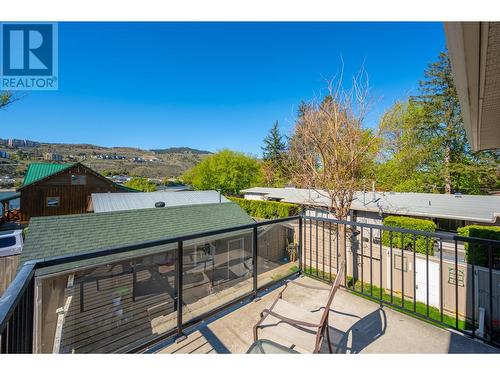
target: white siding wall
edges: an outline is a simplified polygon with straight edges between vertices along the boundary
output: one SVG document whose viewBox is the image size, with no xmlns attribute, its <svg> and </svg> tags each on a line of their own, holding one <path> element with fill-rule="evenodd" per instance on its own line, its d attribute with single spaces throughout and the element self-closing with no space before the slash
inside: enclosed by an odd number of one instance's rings
<svg viewBox="0 0 500 375">
<path fill-rule="evenodd" d="M 383 225 L 383 219 L 379 214 L 375 212 L 361 211 L 357 211 L 357 221 L 363 223 L 381 225 Z"/>
<path fill-rule="evenodd" d="M 251 200 L 265 200 L 264 198 L 264 194 L 249 193 L 245 193 L 244 195 L 244 199 Z"/>
</svg>

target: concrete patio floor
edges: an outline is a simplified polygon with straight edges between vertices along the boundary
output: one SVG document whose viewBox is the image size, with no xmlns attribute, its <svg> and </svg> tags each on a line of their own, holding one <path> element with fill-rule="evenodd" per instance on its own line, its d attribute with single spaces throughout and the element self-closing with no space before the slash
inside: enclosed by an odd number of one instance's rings
<svg viewBox="0 0 500 375">
<path fill-rule="evenodd" d="M 430 324 L 388 308 L 354 295 L 340 289 L 333 302 L 329 322 L 335 353 L 376 353 L 380 354 L 403 353 L 500 353 L 497 349 L 454 332 Z M 168 341 L 156 347 L 154 353 L 245 353 L 253 341 L 252 327 L 259 319 L 260 312 L 271 305 L 282 286 L 262 296 L 261 300 L 248 302 L 230 312 L 209 320 L 186 332 L 188 338 L 177 343 Z M 326 297 L 326 292 L 302 288 L 291 285 L 283 296 L 287 301 L 310 311 L 318 309 Z M 306 284 L 325 286 L 325 284 L 307 277 L 301 277 L 300 282 Z M 329 353 L 325 339 L 322 348 L 322 353 Z"/>
</svg>

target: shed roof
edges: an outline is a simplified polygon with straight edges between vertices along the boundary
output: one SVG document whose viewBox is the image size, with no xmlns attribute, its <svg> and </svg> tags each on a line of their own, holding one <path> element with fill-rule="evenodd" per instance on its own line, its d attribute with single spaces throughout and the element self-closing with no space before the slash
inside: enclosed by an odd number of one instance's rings
<svg viewBox="0 0 500 375">
<path fill-rule="evenodd" d="M 495 223 L 500 214 L 500 196 L 434 194 L 426 193 L 356 192 L 352 205 L 352 209 L 363 211 L 412 216 L 462 220 L 476 222 Z M 283 188 L 272 188 L 256 187 L 242 190 L 242 193 L 263 195 L 267 198 L 278 199 L 285 202 L 322 207 L 329 207 L 326 191 L 311 189 Z"/>
<path fill-rule="evenodd" d="M 253 223 L 253 219 L 242 210 L 236 203 L 224 203 L 134 210 L 87 214 L 41 217 L 35 217 L 31 219 L 22 254 L 20 260 L 20 264 L 30 260 L 53 257 L 92 251 L 105 248 L 124 246 L 144 242 L 226 228 Z M 44 274 L 62 271 L 119 260 L 126 257 L 147 255 L 150 251 L 159 250 L 154 248 L 137 250 L 130 252 L 86 260 L 39 270 L 39 274 Z"/>
<path fill-rule="evenodd" d="M 64 171 L 74 166 L 79 165 L 85 168 L 93 173 L 97 176 L 108 181 L 112 185 L 124 191 L 137 192 L 138 190 L 113 182 L 105 177 L 101 175 L 87 166 L 79 162 L 75 163 L 66 163 L 62 164 L 46 163 L 33 163 L 29 164 L 27 171 L 24 178 L 22 186 L 16 190 L 21 190 L 27 186 L 32 184 Z"/>
<path fill-rule="evenodd" d="M 93 211 L 97 213 L 102 212 L 121 211 L 126 210 L 150 208 L 154 208 L 156 202 L 164 202 L 166 207 L 228 202 L 230 201 L 216 191 L 211 190 L 205 191 L 174 191 L 152 192 L 139 192 L 134 194 L 120 193 L 95 193 L 91 194 Z"/>
<path fill-rule="evenodd" d="M 43 179 L 58 172 L 62 171 L 69 168 L 75 164 L 68 163 L 62 164 L 46 163 L 33 163 L 29 165 L 26 174 L 23 181 L 23 187 Z"/>
</svg>

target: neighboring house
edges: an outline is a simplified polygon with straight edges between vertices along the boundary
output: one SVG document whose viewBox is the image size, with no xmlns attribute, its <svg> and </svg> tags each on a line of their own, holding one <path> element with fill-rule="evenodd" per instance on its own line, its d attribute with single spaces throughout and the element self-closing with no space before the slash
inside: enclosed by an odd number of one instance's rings
<svg viewBox="0 0 500 375">
<path fill-rule="evenodd" d="M 356 192 L 353 200 L 349 219 L 372 224 L 382 224 L 384 216 L 391 215 L 399 215 L 431 219 L 436 222 L 438 230 L 454 231 L 459 227 L 470 224 L 500 225 L 500 196 L 456 195 L 420 193 L 368 192 Z M 311 189 L 254 187 L 249 189 L 242 190 L 245 199 L 264 200 L 272 200 L 298 204 L 305 206 L 307 215 L 328 217 L 329 215 L 326 210 L 329 205 L 329 200 L 325 192 Z"/>
<path fill-rule="evenodd" d="M 10 209 L 18 208 L 19 207 L 19 203 L 20 193 L 19 193 L 14 190 L 0 190 L 0 211 L 3 217 L 4 216 L 5 216 L 9 210 Z"/>
<path fill-rule="evenodd" d="M 226 203 L 230 201 L 217 191 L 211 190 L 206 191 L 176 191 L 154 192 L 139 192 L 134 194 L 122 193 L 93 193 L 88 207 L 88 211 L 97 213 L 101 212 L 105 212 L 153 208 L 157 204 L 164 207 L 168 207 L 217 203 Z"/>
<path fill-rule="evenodd" d="M 117 192 L 129 192 L 134 190 L 113 182 L 81 163 L 67 164 L 35 163 L 29 165 L 22 186 L 17 189 L 20 195 L 21 222 L 28 222 L 32 217 L 62 215 L 85 213 L 92 193 Z"/>
<path fill-rule="evenodd" d="M 45 153 L 44 156 L 44 160 L 51 161 L 61 162 L 63 160 L 63 156 L 61 154 L 53 153 Z"/>
<path fill-rule="evenodd" d="M 157 186 L 157 191 L 163 191 L 167 192 L 178 191 L 190 191 L 194 189 L 189 185 L 164 185 L 160 184 L 158 185 Z"/>
</svg>

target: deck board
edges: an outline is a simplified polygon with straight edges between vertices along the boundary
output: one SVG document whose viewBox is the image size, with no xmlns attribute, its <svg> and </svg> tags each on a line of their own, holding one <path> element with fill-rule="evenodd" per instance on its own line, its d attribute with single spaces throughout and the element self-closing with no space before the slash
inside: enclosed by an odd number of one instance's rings
<svg viewBox="0 0 500 375">
<path fill-rule="evenodd" d="M 95 282 L 84 283 L 84 312 L 80 312 L 80 289 L 82 284 L 77 282 L 74 287 L 65 290 L 65 297 L 72 295 L 72 301 L 67 313 L 63 329 L 61 348 L 61 352 L 89 353 L 120 352 L 122 348 L 129 348 L 146 339 L 150 340 L 159 333 L 153 333 L 151 320 L 157 316 L 174 314 L 174 300 L 170 294 L 166 292 L 142 296 L 137 296 L 136 301 L 132 301 L 132 274 L 127 274 L 110 277 L 99 282 L 99 292 Z M 137 282 L 139 283 L 150 277 L 146 270 L 137 273 Z M 153 312 L 147 310 L 159 305 Z"/>
<path fill-rule="evenodd" d="M 126 352 L 142 344 L 146 344 L 154 338 L 175 328 L 177 316 L 174 295 L 174 277 L 170 274 L 162 276 L 143 269 L 136 273 L 136 297 L 133 301 L 133 275 L 129 273 L 112 275 L 99 281 L 99 291 L 94 280 L 83 282 L 82 276 L 75 275 L 74 285 L 64 289 L 64 302 L 71 296 L 71 300 L 64 317 L 59 352 L 64 353 L 115 353 Z M 184 320 L 186 321 L 237 297 L 251 287 L 251 274 L 220 281 L 213 286 L 205 273 L 203 278 L 191 283 L 185 284 L 183 292 L 184 308 Z M 194 353 L 212 353 L 217 352 L 204 337 L 200 337 L 199 341 L 185 344 L 191 345 L 186 349 Z M 260 286 L 273 280 L 263 267 L 258 277 Z M 80 311 L 81 287 L 84 292 L 84 312 Z M 275 272 L 290 266 L 275 265 Z"/>
</svg>

